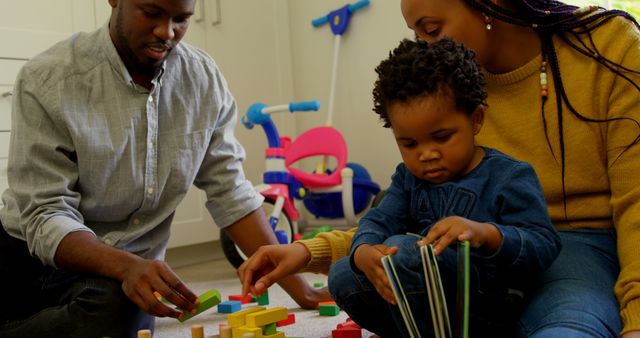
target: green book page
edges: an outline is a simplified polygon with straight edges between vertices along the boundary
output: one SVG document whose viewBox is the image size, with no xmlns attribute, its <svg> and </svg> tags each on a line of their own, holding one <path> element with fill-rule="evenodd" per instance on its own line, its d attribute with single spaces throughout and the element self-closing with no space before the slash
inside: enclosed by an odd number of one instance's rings
<svg viewBox="0 0 640 338">
<path fill-rule="evenodd" d="M 457 288 L 456 311 L 457 324 L 455 331 L 455 337 L 460 338 L 468 338 L 469 318 L 469 305 L 470 283 L 470 246 L 468 241 L 462 241 L 457 243 Z"/>
</svg>

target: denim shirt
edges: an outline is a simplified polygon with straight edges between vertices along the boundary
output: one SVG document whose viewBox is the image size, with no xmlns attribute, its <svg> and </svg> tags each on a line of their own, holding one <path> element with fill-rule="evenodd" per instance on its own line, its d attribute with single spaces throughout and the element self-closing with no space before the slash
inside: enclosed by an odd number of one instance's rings
<svg viewBox="0 0 640 338">
<path fill-rule="evenodd" d="M 12 128 L 8 169 L 9 188 L 2 196 L 5 207 L 0 212 L 0 220 L 9 234 L 26 241 L 31 253 L 45 264 L 54 266 L 54 255 L 62 238 L 74 231 L 90 231 L 106 244 L 147 258 L 162 259 L 170 233 L 170 224 L 177 207 L 193 184 L 205 191 L 207 198 L 206 206 L 218 227 L 228 226 L 260 206 L 263 199 L 245 178 L 242 167 L 245 152 L 235 137 L 236 104 L 218 67 L 206 53 L 180 42 L 171 52 L 153 80 L 153 87 L 150 91 L 134 83 L 112 42 L 106 25 L 95 32 L 77 34 L 59 43 L 27 63 L 21 70 L 16 81 L 12 113 Z"/>
<path fill-rule="evenodd" d="M 399 164 L 392 178 L 392 182 L 380 204 L 371 210 L 361 219 L 359 227 L 354 236 L 351 250 L 352 254 L 360 244 L 380 244 L 393 235 L 412 233 L 424 236 L 437 221 L 450 216 L 460 216 L 474 221 L 494 224 L 502 235 L 502 242 L 497 251 L 490 256 L 483 256 L 473 253 L 476 259 L 490 260 L 499 266 L 507 267 L 513 271 L 530 272 L 545 270 L 556 257 L 560 248 L 560 239 L 548 215 L 545 200 L 535 172 L 530 165 L 510 157 L 494 149 L 485 148 L 485 154 L 480 164 L 468 174 L 455 180 L 439 184 L 433 184 L 418 178 L 408 171 L 404 164 Z"/>
</svg>

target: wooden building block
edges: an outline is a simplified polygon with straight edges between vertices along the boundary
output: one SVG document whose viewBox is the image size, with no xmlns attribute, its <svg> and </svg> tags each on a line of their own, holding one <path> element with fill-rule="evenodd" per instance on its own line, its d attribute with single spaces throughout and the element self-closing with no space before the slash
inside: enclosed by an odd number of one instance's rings
<svg viewBox="0 0 640 338">
<path fill-rule="evenodd" d="M 262 328 L 263 337 L 264 336 L 273 335 L 277 333 L 277 328 L 276 323 L 269 323 L 271 324 L 264 325 Z"/>
<path fill-rule="evenodd" d="M 227 316 L 227 320 L 230 327 L 238 327 L 242 326 L 246 324 L 246 315 L 252 313 L 262 311 L 266 309 L 267 308 L 263 307 L 257 306 L 259 307 L 255 307 L 242 310 L 234 313 Z"/>
<path fill-rule="evenodd" d="M 346 328 L 355 328 L 360 329 L 361 327 L 350 318 L 347 318 L 346 321 L 337 325 L 337 329 Z"/>
<path fill-rule="evenodd" d="M 248 295 L 244 297 L 241 296 L 243 295 L 231 295 L 227 298 L 230 300 L 240 301 L 242 304 L 246 304 L 252 302 L 252 296 L 250 295 Z"/>
<path fill-rule="evenodd" d="M 285 333 L 283 332 L 276 332 L 275 334 L 269 335 L 263 335 L 263 338 L 285 338 Z"/>
<path fill-rule="evenodd" d="M 204 338 L 204 329 L 202 325 L 192 325 L 191 328 L 191 332 L 192 338 Z"/>
<path fill-rule="evenodd" d="M 181 323 L 209 309 L 217 304 L 221 302 L 221 297 L 219 291 L 215 289 L 212 289 L 199 296 L 199 300 L 200 302 L 198 306 L 195 315 L 188 312 L 183 312 L 182 316 L 178 318 Z"/>
<path fill-rule="evenodd" d="M 151 330 L 146 329 L 142 329 L 137 332 L 137 337 L 140 338 L 150 338 L 152 337 L 151 332 Z"/>
<path fill-rule="evenodd" d="M 288 318 L 288 312 L 287 308 L 281 307 L 277 307 L 266 310 L 249 314 L 246 317 L 246 325 L 250 327 L 261 327 L 267 324 L 274 323 Z"/>
<path fill-rule="evenodd" d="M 259 305 L 269 305 L 269 299 L 268 290 L 261 295 L 257 297 L 257 301 Z"/>
<path fill-rule="evenodd" d="M 331 338 L 362 338 L 362 331 L 361 329 L 351 328 L 343 328 L 341 329 L 337 329 L 332 331 L 332 333 Z"/>
<path fill-rule="evenodd" d="M 287 319 L 280 321 L 279 320 L 276 324 L 278 327 L 283 326 L 290 325 L 295 323 L 295 314 L 293 313 L 289 313 Z"/>
<path fill-rule="evenodd" d="M 228 325 L 220 324 L 219 329 L 219 338 L 232 338 L 232 327 Z"/>
<path fill-rule="evenodd" d="M 254 334 L 255 338 L 263 338 L 262 332 L 262 328 L 260 327 L 253 327 L 241 326 L 243 327 L 232 328 L 232 338 L 244 338 L 245 333 L 250 333 Z"/>
<path fill-rule="evenodd" d="M 334 316 L 338 315 L 340 310 L 338 306 L 336 305 L 320 305 L 319 308 L 319 314 L 322 316 Z"/>
<path fill-rule="evenodd" d="M 219 303 L 217 309 L 219 313 L 232 313 L 240 311 L 242 306 L 240 301 L 236 301 L 230 300 L 232 301 L 226 301 Z"/>
</svg>

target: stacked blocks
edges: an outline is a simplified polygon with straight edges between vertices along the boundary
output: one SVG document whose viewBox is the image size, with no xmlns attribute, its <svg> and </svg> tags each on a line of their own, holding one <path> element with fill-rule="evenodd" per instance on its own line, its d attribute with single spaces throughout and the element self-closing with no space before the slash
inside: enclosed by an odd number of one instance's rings
<svg viewBox="0 0 640 338">
<path fill-rule="evenodd" d="M 199 296 L 199 300 L 200 302 L 198 306 L 195 315 L 188 312 L 183 312 L 182 316 L 178 318 L 181 323 L 205 311 L 219 303 L 220 303 L 221 299 L 220 293 L 216 289 L 212 289 Z"/>
<path fill-rule="evenodd" d="M 334 316 L 338 315 L 340 310 L 336 303 L 332 301 L 328 301 L 330 302 L 320 302 L 319 305 L 319 314 L 322 316 Z"/>
<path fill-rule="evenodd" d="M 241 338 L 246 334 L 252 334 L 257 338 L 285 338 L 284 333 L 276 331 L 277 327 L 277 322 L 289 319 L 287 308 L 281 307 L 277 307 L 269 309 L 260 306 L 253 308 L 247 309 L 228 315 L 228 323 L 232 330 L 232 338 Z"/>
</svg>

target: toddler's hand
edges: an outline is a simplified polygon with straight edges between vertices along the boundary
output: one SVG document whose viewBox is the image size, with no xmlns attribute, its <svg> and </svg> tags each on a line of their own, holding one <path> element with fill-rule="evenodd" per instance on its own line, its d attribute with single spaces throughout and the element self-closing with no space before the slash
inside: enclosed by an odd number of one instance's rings
<svg viewBox="0 0 640 338">
<path fill-rule="evenodd" d="M 461 241 L 469 241 L 471 247 L 484 249 L 486 253 L 493 253 L 499 247 L 502 237 L 500 232 L 495 225 L 488 223 L 483 223 L 477 222 L 458 216 L 449 216 L 435 223 L 424 238 L 417 243 L 421 245 L 433 244 L 434 252 L 437 256 L 454 242 Z"/>
<path fill-rule="evenodd" d="M 381 258 L 386 255 L 395 254 L 397 251 L 397 247 L 388 247 L 382 244 L 375 245 L 363 244 L 358 247 L 354 253 L 354 261 L 357 267 L 365 274 L 368 279 L 374 286 L 379 295 L 388 302 L 395 305 L 397 303 L 392 290 L 388 279 L 382 265 Z"/>
</svg>

